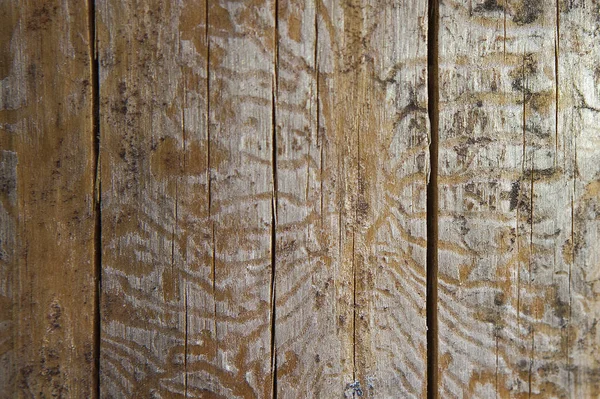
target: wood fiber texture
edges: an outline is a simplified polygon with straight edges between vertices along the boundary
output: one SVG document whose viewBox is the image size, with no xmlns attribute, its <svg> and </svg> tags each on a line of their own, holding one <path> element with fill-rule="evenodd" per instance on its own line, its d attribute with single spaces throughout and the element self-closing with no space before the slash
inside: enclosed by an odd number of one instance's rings
<svg viewBox="0 0 600 399">
<path fill-rule="evenodd" d="M 37 2 L 17 1 L 0 1 L 0 398 L 89 397 L 96 391 L 95 335 L 96 279 L 95 233 L 96 211 L 94 196 L 95 164 L 92 87 L 92 39 L 88 10 L 85 3 L 65 0 Z"/>
<path fill-rule="evenodd" d="M 348 0 L 0 0 L 0 398 L 596 398 L 600 393 L 600 5 L 598 0 L 451 0 L 436 1 Z"/>
<path fill-rule="evenodd" d="M 414 3 L 347 1 L 279 2 L 276 110 L 277 146 L 276 311 L 277 386 L 282 397 L 326 397 L 338 395 L 372 397 L 422 397 L 426 391 L 425 277 L 427 149 L 427 8 L 425 2 Z"/>
<path fill-rule="evenodd" d="M 426 5 L 401 6 L 335 2 L 255 2 L 251 5 L 232 2 L 128 2 L 102 1 L 97 6 L 100 76 L 102 211 L 102 306 L 101 377 L 106 395 L 213 395 L 227 397 L 270 397 L 275 391 L 285 397 L 352 395 L 362 389 L 367 397 L 399 391 L 417 397 L 425 392 L 425 190 L 427 169 L 426 46 Z M 398 39 L 405 34 L 415 36 L 409 43 Z"/>
<path fill-rule="evenodd" d="M 548 2 L 530 1 L 486 1 L 480 4 L 466 1 L 443 1 L 440 10 L 440 60 L 439 263 L 440 397 L 490 397 L 595 398 L 600 388 L 597 328 L 599 259 L 597 211 L 599 166 L 598 127 L 599 86 L 597 37 L 599 32 L 598 2 Z"/>
</svg>

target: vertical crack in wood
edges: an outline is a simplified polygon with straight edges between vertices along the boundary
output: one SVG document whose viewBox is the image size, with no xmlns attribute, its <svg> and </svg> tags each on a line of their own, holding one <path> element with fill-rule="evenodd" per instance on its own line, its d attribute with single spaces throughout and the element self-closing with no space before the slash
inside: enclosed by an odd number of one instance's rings
<svg viewBox="0 0 600 399">
<path fill-rule="evenodd" d="M 186 153 L 187 149 L 186 126 L 185 115 L 185 111 L 187 107 L 187 90 L 188 92 L 186 76 L 184 75 L 182 76 L 183 84 L 183 94 L 182 105 L 181 120 L 182 134 L 183 144 L 182 142 L 183 150 L 183 170 L 187 172 L 187 157 Z"/>
<path fill-rule="evenodd" d="M 314 64 L 315 86 L 316 113 L 315 117 L 317 146 L 319 147 L 320 153 L 319 175 L 320 195 L 320 214 L 321 228 L 323 228 L 323 222 L 324 218 L 323 213 L 324 202 L 323 189 L 323 179 L 324 140 L 321 136 L 320 121 L 320 97 L 319 93 L 320 87 L 319 65 L 318 60 L 319 30 L 318 20 L 319 16 L 319 2 L 315 0 L 315 8 L 314 29 L 315 33 L 314 52 Z"/>
<path fill-rule="evenodd" d="M 188 324 L 188 288 L 187 283 L 184 287 L 185 296 L 184 300 L 185 320 L 184 321 L 185 338 L 184 345 L 184 390 L 185 398 L 188 398 L 188 335 L 189 331 Z"/>
<path fill-rule="evenodd" d="M 217 362 L 219 346 L 218 334 L 217 315 L 216 284 L 216 246 L 215 223 L 212 217 L 212 192 L 211 147 L 212 142 L 211 131 L 210 101 L 211 97 L 210 84 L 211 77 L 210 70 L 210 57 L 211 53 L 210 38 L 210 31 L 209 17 L 210 13 L 209 0 L 205 0 L 205 28 L 206 58 L 206 113 L 205 117 L 206 123 L 206 163 L 206 174 L 208 213 L 208 219 L 211 226 L 211 244 L 212 250 L 211 269 L 213 309 L 214 357 L 214 361 Z"/>
<path fill-rule="evenodd" d="M 555 169 L 558 165 L 559 138 L 558 133 L 559 129 L 558 125 L 559 121 L 559 68 L 560 34 L 560 9 L 558 0 L 556 0 L 556 15 L 555 48 Z"/>
<path fill-rule="evenodd" d="M 506 61 L 506 43 L 507 31 L 506 27 L 507 17 L 507 0 L 504 0 L 503 7 L 503 55 L 505 63 Z"/>
<path fill-rule="evenodd" d="M 525 63 L 525 52 L 523 49 L 522 70 L 522 111 L 522 148 L 521 173 L 524 177 L 525 170 L 526 150 L 526 86 Z M 519 178 L 519 192 L 516 210 L 516 231 L 517 253 L 520 255 L 521 251 L 520 216 L 520 210 L 523 199 L 523 189 L 521 186 L 522 178 Z M 521 305 L 521 266 L 520 259 L 517 263 L 517 309 L 516 313 L 517 323 L 517 331 L 520 331 Z"/>
<path fill-rule="evenodd" d="M 213 221 L 211 227 L 212 243 L 212 259 L 211 263 L 212 285 L 213 307 L 213 318 L 214 340 L 215 344 L 214 353 L 214 358 L 216 362 L 218 352 L 218 347 L 219 343 L 218 339 L 217 318 L 217 312 L 216 289 L 216 246 L 215 229 L 215 225 Z"/>
<path fill-rule="evenodd" d="M 571 376 L 574 370 L 572 369 L 570 361 L 570 354 L 569 350 L 570 344 L 570 337 L 569 332 L 573 315 L 572 308 L 572 269 L 574 265 L 576 257 L 575 226 L 575 204 L 574 206 L 576 195 L 576 180 L 578 172 L 577 165 L 577 136 L 574 132 L 573 143 L 573 149 L 574 153 L 573 168 L 571 207 L 571 247 L 572 259 L 569 264 L 568 279 L 569 312 L 567 324 L 565 327 L 567 332 L 567 365 L 568 385 L 570 388 L 571 382 Z"/>
<path fill-rule="evenodd" d="M 356 99 L 359 107 L 357 114 L 353 119 L 353 128 L 356 132 L 356 180 L 357 184 L 356 188 L 358 192 L 354 193 L 353 201 L 355 205 L 354 210 L 352 228 L 352 288 L 353 292 L 352 305 L 352 335 L 353 343 L 352 348 L 353 376 L 352 383 L 355 384 L 358 382 L 357 363 L 357 272 L 356 249 L 356 244 L 357 224 L 360 223 L 358 210 L 361 202 L 361 186 L 360 141 L 360 136 L 362 109 L 360 102 L 362 98 Z M 353 389 L 353 399 L 357 396 L 356 389 Z M 363 93 L 354 93 L 355 98 Z M 364 78 L 361 75 L 359 79 Z M 361 68 L 364 67 L 359 64 Z"/>
<path fill-rule="evenodd" d="M 93 392 L 96 398 L 100 398 L 100 357 L 101 335 L 101 306 L 100 302 L 102 270 L 102 243 L 101 198 L 100 153 L 100 95 L 99 64 L 97 46 L 96 17 L 96 9 L 95 0 L 88 0 L 88 26 L 89 30 L 88 35 L 90 63 L 91 87 L 92 131 L 93 152 L 92 157 L 92 164 L 95 168 L 94 179 L 94 215 L 95 219 L 94 226 L 94 274 L 96 281 L 94 292 L 94 304 L 95 306 L 93 340 L 94 344 L 94 365 Z"/>
<path fill-rule="evenodd" d="M 175 183 L 175 193 L 174 210 L 173 208 L 174 214 L 174 223 L 171 229 L 171 272 L 174 279 L 175 279 L 175 269 L 174 265 L 175 261 L 175 244 L 176 232 L 178 221 L 178 182 L 177 178 L 174 183 Z M 175 281 L 172 282 L 175 284 Z"/>
<path fill-rule="evenodd" d="M 354 384 L 357 380 L 356 353 L 356 342 L 357 344 L 356 335 L 356 311 L 357 305 L 356 296 L 357 292 L 356 277 L 356 271 L 355 248 L 355 227 L 353 224 L 352 241 L 352 266 L 353 288 L 353 305 L 352 309 L 353 313 L 352 322 L 352 337 L 353 341 L 352 348 L 353 374 L 352 383 Z M 353 397 L 356 397 L 355 392 L 353 390 Z M 356 210 L 355 212 L 355 224 L 356 222 Z"/>
<path fill-rule="evenodd" d="M 185 313 L 184 328 L 185 332 L 184 349 L 184 390 L 185 398 L 188 397 L 188 323 L 188 291 L 187 282 L 184 281 L 184 291 L 185 295 L 184 300 L 184 309 Z M 182 168 L 184 172 L 186 176 L 187 167 L 186 148 L 187 150 L 185 128 L 186 130 L 185 116 L 185 112 L 187 105 L 187 83 L 184 74 L 183 79 L 183 95 L 182 102 L 181 123 L 183 143 L 182 142 L 183 150 L 183 163 Z M 176 224 L 178 219 L 178 210 L 177 206 L 178 202 L 178 196 L 177 194 L 175 206 Z M 187 258 L 187 253 L 183 256 L 185 268 L 185 261 Z M 177 191 L 177 184 L 176 186 L 176 193 Z"/>
<path fill-rule="evenodd" d="M 207 143 L 207 163 L 206 174 L 208 198 L 208 210 L 209 220 L 211 220 L 212 201 L 211 190 L 212 183 L 211 162 L 211 131 L 210 126 L 211 122 L 210 117 L 210 100 L 211 96 L 210 87 L 210 81 L 211 77 L 210 72 L 210 50 L 209 19 L 209 0 L 205 0 L 205 32 L 206 54 L 206 70 L 207 74 L 206 81 L 206 121 Z"/>
<path fill-rule="evenodd" d="M 495 335 L 495 398 L 497 399 L 498 397 L 499 389 L 498 391 L 499 383 L 499 334 L 496 330 Z"/>
<path fill-rule="evenodd" d="M 272 150 L 272 179 L 273 189 L 272 196 L 271 245 L 271 271 L 270 294 L 271 301 L 270 308 L 271 318 L 270 322 L 271 342 L 271 398 L 277 398 L 277 369 L 276 336 L 276 249 L 277 239 L 276 235 L 278 202 L 277 197 L 278 188 L 277 181 L 277 118 L 276 109 L 278 89 L 278 72 L 279 56 L 278 52 L 279 42 L 278 0 L 274 0 L 274 49 L 273 70 L 272 93 L 272 136 L 271 140 Z"/>
<path fill-rule="evenodd" d="M 438 201 L 439 115 L 439 89 L 438 85 L 439 69 L 439 51 L 438 47 L 439 33 L 439 0 L 430 0 L 428 4 L 428 42 L 427 46 L 428 72 L 428 113 L 430 124 L 430 141 L 429 145 L 430 167 L 430 173 L 427 185 L 427 227 L 426 284 L 427 354 L 427 398 L 432 399 L 438 399 L 438 217 L 439 205 Z"/>
<path fill-rule="evenodd" d="M 533 237 L 534 219 L 533 211 L 534 213 L 534 152 L 532 150 L 530 170 L 530 227 L 529 248 L 528 271 L 528 281 L 529 291 L 533 292 L 532 284 L 534 280 L 532 274 L 532 265 L 534 253 Z M 529 390 L 528 397 L 531 397 L 532 389 L 532 383 L 533 367 L 535 356 L 535 326 L 533 323 L 530 328 L 531 338 L 531 347 L 529 369 L 529 374 L 528 378 L 529 382 Z M 537 312 L 537 306 L 535 306 L 535 320 L 539 320 L 539 316 Z"/>
<path fill-rule="evenodd" d="M 522 164 L 522 175 L 523 183 L 526 184 L 525 180 L 527 161 L 527 140 L 526 136 L 527 126 L 527 103 L 529 99 L 528 95 L 530 94 L 528 76 L 526 69 L 526 64 L 528 55 L 523 48 L 522 73 Z M 530 230 L 527 266 L 527 289 L 531 290 L 531 269 L 533 229 L 533 178 L 534 158 L 532 153 L 530 163 L 530 180 L 529 217 L 528 222 L 530 225 Z M 521 286 L 520 271 L 521 267 L 519 263 L 517 277 L 518 282 L 517 295 L 517 319 L 518 331 L 520 331 L 520 321 L 521 307 L 520 300 Z M 532 389 L 532 376 L 533 354 L 533 340 L 529 358 L 528 379 L 528 398 L 531 397 Z M 533 325 L 530 325 L 530 329 L 533 339 Z M 519 219 L 517 216 L 517 223 L 519 223 Z M 522 202 L 519 199 L 519 204 Z M 517 239 L 519 242 L 519 235 Z"/>
</svg>

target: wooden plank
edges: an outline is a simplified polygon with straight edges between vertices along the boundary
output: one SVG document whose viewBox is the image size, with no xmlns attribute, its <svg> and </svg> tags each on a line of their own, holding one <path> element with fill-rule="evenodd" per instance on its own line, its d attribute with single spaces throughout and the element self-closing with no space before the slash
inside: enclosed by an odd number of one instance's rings
<svg viewBox="0 0 600 399">
<path fill-rule="evenodd" d="M 324 114 L 331 121 L 328 101 L 322 101 L 322 90 L 328 90 L 326 79 L 329 71 L 323 69 L 322 60 L 332 58 L 329 36 L 323 25 L 330 22 L 326 13 L 319 10 L 324 6 L 314 1 L 279 1 L 278 6 L 277 88 L 276 93 L 277 160 L 276 291 L 276 360 L 278 396 L 285 398 L 343 395 L 346 384 L 353 382 L 352 361 L 352 275 L 340 265 L 342 240 L 340 207 L 343 197 L 340 193 L 339 153 L 340 147 L 334 132 L 327 129 L 324 122 Z"/>
<path fill-rule="evenodd" d="M 440 229 L 440 267 L 440 396 L 445 397 L 511 397 L 538 393 L 542 382 L 533 368 L 535 333 L 538 342 L 558 332 L 555 320 L 543 316 L 547 314 L 540 299 L 560 284 L 547 269 L 533 240 L 543 237 L 534 231 L 538 220 L 536 197 L 540 186 L 533 177 L 536 170 L 554 154 L 554 43 L 555 11 L 548 5 L 511 2 L 506 3 L 454 1 L 440 6 Z"/>
<path fill-rule="evenodd" d="M 326 1 L 308 2 L 280 2 L 278 25 L 279 40 L 277 108 L 277 261 L 276 265 L 277 309 L 276 339 L 277 353 L 277 386 L 282 397 L 356 396 L 360 394 L 366 397 L 420 397 L 426 393 L 425 274 L 425 196 L 427 160 L 426 40 L 427 20 L 425 2 L 399 5 L 392 3 Z"/>
<path fill-rule="evenodd" d="M 600 342 L 598 338 L 598 321 L 600 317 L 600 286 L 598 280 L 600 273 L 600 220 L 599 216 L 600 188 L 600 77 L 598 37 L 600 30 L 600 3 L 590 0 L 578 2 L 559 2 L 557 19 L 557 110 L 556 131 L 557 157 L 556 168 L 566 170 L 563 184 L 541 195 L 553 193 L 545 207 L 562 232 L 555 240 L 556 257 L 560 259 L 556 268 L 564 280 L 556 300 L 557 315 L 563 328 L 561 339 L 561 349 L 566 375 L 562 377 L 570 398 L 595 397 L 600 391 Z"/>
<path fill-rule="evenodd" d="M 276 107 L 275 114 L 277 155 L 276 250 L 275 276 L 276 298 L 276 322 L 275 329 L 277 394 L 283 398 L 300 397 L 316 397 L 328 392 L 342 392 L 344 383 L 341 373 L 342 348 L 335 310 L 336 297 L 333 269 L 337 269 L 336 254 L 332 254 L 336 236 L 326 236 L 327 227 L 336 222 L 327 220 L 320 211 L 331 202 L 322 190 L 324 186 L 335 192 L 331 181 L 322 182 L 322 168 L 325 157 L 319 125 L 317 31 L 317 4 L 313 1 L 279 1 L 277 13 Z"/>
<path fill-rule="evenodd" d="M 95 349 L 94 338 L 96 277 L 95 270 L 94 236 L 96 217 L 94 195 L 95 164 L 92 85 L 92 45 L 87 2 L 49 0 L 42 2 L 0 1 L 0 396 L 4 398 L 23 397 L 70 397 L 89 398 L 95 395 Z"/>
<path fill-rule="evenodd" d="M 596 268 L 592 240 L 598 232 L 590 211 L 593 201 L 587 193 L 594 178 L 593 124 L 574 100 L 592 65 L 590 27 L 595 26 L 591 19 L 580 21 L 583 10 L 561 16 L 567 6 L 535 1 L 447 1 L 440 6 L 440 210 L 439 245 L 440 397 L 591 397 L 597 382 L 590 376 L 597 372 L 597 343 L 591 338 L 597 314 L 591 275 Z M 587 62 L 575 71 L 566 72 L 581 61 L 574 61 L 580 53 L 590 54 Z M 570 20 L 569 34 L 563 39 L 565 29 L 557 24 L 564 18 Z M 583 159 L 579 155 L 581 143 L 587 150 Z M 596 91 L 589 101 L 598 101 Z"/>
<path fill-rule="evenodd" d="M 342 268 L 346 267 L 352 277 L 353 327 L 353 369 L 355 381 L 361 384 L 365 396 L 392 396 L 419 397 L 425 394 L 425 254 L 426 244 L 425 197 L 427 160 L 426 37 L 427 22 L 425 2 L 406 4 L 355 1 L 351 2 L 326 2 L 326 10 L 331 19 L 328 25 L 332 51 L 330 62 L 332 74 L 328 89 L 319 92 L 328 94 L 330 102 L 322 107 L 331 113 L 324 117 L 325 127 L 329 122 L 340 152 L 339 173 L 342 182 L 341 223 L 343 245 L 341 256 Z M 399 38 L 411 36 L 415 41 L 404 41 Z"/>
<path fill-rule="evenodd" d="M 98 26 L 101 69 L 103 246 L 101 375 L 103 396 L 153 396 L 268 397 L 273 388 L 271 331 L 273 186 L 272 147 L 274 36 L 274 3 L 266 1 L 249 6 L 227 1 L 206 3 L 202 1 L 163 2 L 111 1 L 100 1 Z"/>
<path fill-rule="evenodd" d="M 213 240 L 214 252 L 214 284 L 217 295 L 215 313 L 216 323 L 217 367 L 215 392 L 227 397 L 271 397 L 274 389 L 273 370 L 274 281 L 273 267 L 275 208 L 274 122 L 275 50 L 276 45 L 275 22 L 275 0 L 257 0 L 248 3 L 223 0 L 210 3 L 209 14 L 209 75 L 210 167 L 211 173 L 210 210 L 214 228 Z"/>
<path fill-rule="evenodd" d="M 357 223 L 354 258 L 357 284 L 356 315 L 357 375 L 367 397 L 390 397 L 423 398 L 427 394 L 426 347 L 426 186 L 429 169 L 427 91 L 427 2 L 367 1 L 363 8 L 360 56 L 354 55 L 360 61 L 359 84 L 355 92 L 360 105 L 352 121 L 358 134 L 358 194 Z M 354 8 L 344 10 L 349 15 L 355 14 Z M 354 29 L 353 19 L 348 18 L 348 26 Z M 348 86 L 354 85 L 352 77 Z"/>
<path fill-rule="evenodd" d="M 380 10 L 371 5 L 345 5 L 337 2 L 313 4 L 260 2 L 254 10 L 232 2 L 213 3 L 207 11 L 199 2 L 184 2 L 170 6 L 160 2 L 143 5 L 108 0 L 98 6 L 101 73 L 103 210 L 102 387 L 106 395 L 143 394 L 201 394 L 269 397 L 274 389 L 284 396 L 358 393 L 357 380 L 372 394 L 385 395 L 399 388 L 413 397 L 424 392 L 425 356 L 424 292 L 426 147 L 425 8 L 387 6 Z M 402 43 L 395 35 L 416 34 L 418 41 Z M 373 101 L 385 103 L 385 109 L 369 108 Z M 370 335 L 373 328 L 382 328 L 387 333 Z M 197 140 L 198 153 L 192 153 L 192 140 Z M 380 150 L 392 161 L 376 157 Z M 349 113 L 340 117 L 339 109 L 349 109 Z M 379 17 L 387 23 L 377 28 Z"/>
<path fill-rule="evenodd" d="M 207 58 L 205 2 L 125 1 L 106 1 L 97 3 L 97 31 L 100 69 L 102 245 L 101 339 L 101 397 L 183 397 L 192 392 L 188 386 L 188 365 L 197 356 L 212 356 L 211 341 L 201 339 L 207 330 L 213 332 L 214 304 L 211 280 L 213 250 L 210 245 L 211 229 L 208 212 L 208 151 L 206 110 L 207 92 L 206 69 Z"/>
</svg>

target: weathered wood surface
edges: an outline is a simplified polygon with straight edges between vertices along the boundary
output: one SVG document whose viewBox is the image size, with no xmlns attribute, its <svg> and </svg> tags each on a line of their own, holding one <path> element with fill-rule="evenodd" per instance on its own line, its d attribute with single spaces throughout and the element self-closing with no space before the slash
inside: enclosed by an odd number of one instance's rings
<svg viewBox="0 0 600 399">
<path fill-rule="evenodd" d="M 192 0 L 4 1 L 0 1 L 0 397 L 266 398 L 343 397 L 594 398 L 600 394 L 599 288 L 600 114 L 600 5 L 597 0 L 446 0 L 439 3 L 439 86 L 428 85 L 429 26 L 427 2 L 358 0 Z M 436 219 L 427 214 L 430 139 L 428 92 L 439 90 L 438 230 L 426 230 Z M 435 245 L 426 240 L 439 234 L 439 325 L 426 314 L 427 257 L 435 257 Z M 428 386 L 427 322 L 439 338 L 438 385 Z"/>
<path fill-rule="evenodd" d="M 180 2 L 171 4 L 106 1 L 98 3 L 101 128 L 102 243 L 103 247 L 101 373 L 105 395 L 214 395 L 226 397 L 270 397 L 275 389 L 284 397 L 343 395 L 358 392 L 358 380 L 368 396 L 398 392 L 420 397 L 425 391 L 425 236 L 424 192 L 427 164 L 426 75 L 426 7 L 304 2 L 257 2 L 252 9 L 235 3 Z M 404 43 L 396 36 L 413 34 L 416 40 Z"/>
<path fill-rule="evenodd" d="M 600 36 L 600 2 L 587 0 L 578 2 L 559 2 L 557 26 L 557 100 L 558 104 L 557 123 L 558 165 L 568 172 L 560 189 L 566 192 L 546 199 L 543 193 L 540 199 L 546 210 L 561 211 L 560 224 L 565 231 L 555 242 L 563 255 L 557 271 L 568 281 L 563 283 L 560 298 L 556 304 L 565 329 L 562 349 L 566 365 L 566 397 L 572 398 L 600 396 L 600 342 L 598 334 L 600 314 L 600 121 L 600 48 L 597 43 Z M 546 350 L 542 341 L 541 349 Z"/>
<path fill-rule="evenodd" d="M 232 2 L 193 2 L 151 2 L 103 1 L 98 3 L 99 52 L 100 66 L 102 205 L 103 244 L 101 372 L 103 397 L 159 396 L 270 397 L 272 389 L 272 233 L 274 217 L 274 170 L 272 164 L 274 57 L 275 41 L 274 2 L 260 1 L 249 6 Z"/>
<path fill-rule="evenodd" d="M 100 83 L 100 150 L 102 226 L 101 356 L 100 361 L 101 397 L 148 397 L 174 394 L 195 396 L 194 390 L 188 391 L 188 368 L 197 368 L 195 359 L 204 356 L 215 362 L 214 326 L 213 243 L 209 212 L 209 190 L 207 124 L 207 64 L 204 2 L 193 2 L 188 10 L 175 2 L 149 1 L 106 1 L 96 3 L 96 18 Z"/>
<path fill-rule="evenodd" d="M 423 397 L 426 391 L 425 276 L 425 196 L 427 160 L 426 58 L 427 10 L 425 2 L 405 4 L 336 0 L 311 2 L 279 2 L 276 110 L 277 142 L 277 187 L 276 314 L 277 386 L 282 397 L 331 397 L 361 394 L 365 397 Z"/>
<path fill-rule="evenodd" d="M 215 382 L 209 386 L 201 374 L 196 381 L 197 388 L 227 397 L 271 397 L 275 388 L 273 335 L 274 317 L 274 253 L 275 205 L 274 102 L 276 41 L 275 2 L 271 0 L 257 0 L 249 4 L 226 1 L 209 2 L 208 19 L 209 55 L 209 140 L 210 152 L 209 171 L 212 180 L 210 210 L 213 229 L 215 292 L 218 296 L 215 310 L 217 358 L 213 370 L 207 370 Z"/>
<path fill-rule="evenodd" d="M 0 1 L 0 398 L 90 397 L 94 391 L 95 371 L 94 334 L 96 273 L 94 248 L 95 214 L 94 187 L 95 171 L 92 86 L 92 43 L 87 4 L 75 1 L 46 1 L 42 2 Z"/>
<path fill-rule="evenodd" d="M 599 99 L 597 66 L 598 4 L 592 1 L 568 2 L 512 1 L 444 1 L 440 13 L 440 116 L 439 333 L 440 340 L 439 363 L 441 397 L 490 397 L 595 398 L 600 389 L 597 326 L 598 225 L 597 218 L 599 152 L 597 132 Z"/>
</svg>

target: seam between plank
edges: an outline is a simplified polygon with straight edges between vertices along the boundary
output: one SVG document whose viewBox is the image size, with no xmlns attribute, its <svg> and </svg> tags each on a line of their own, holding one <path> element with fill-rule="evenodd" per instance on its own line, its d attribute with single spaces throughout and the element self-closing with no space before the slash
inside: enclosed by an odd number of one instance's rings
<svg viewBox="0 0 600 399">
<path fill-rule="evenodd" d="M 94 360 L 92 393 L 98 399 L 101 393 L 100 378 L 101 321 L 101 310 L 102 252 L 101 187 L 100 160 L 100 97 L 99 64 L 97 48 L 96 9 L 95 0 L 88 0 L 88 38 L 90 49 L 91 100 L 92 116 L 92 164 L 95 169 L 93 176 L 94 202 L 94 231 L 93 235 L 94 247 L 94 275 L 95 279 L 94 292 L 93 352 Z"/>
<path fill-rule="evenodd" d="M 430 167 L 430 173 L 427 185 L 427 219 L 426 292 L 427 354 L 427 399 L 437 399 L 439 388 L 438 361 L 438 213 L 439 209 L 438 190 L 439 126 L 439 88 L 438 84 L 439 68 L 439 50 L 438 46 L 439 26 L 439 0 L 430 0 L 428 4 L 428 41 L 427 45 L 428 103 L 428 113 L 430 124 L 430 141 L 429 145 Z"/>
<path fill-rule="evenodd" d="M 277 359 L 276 336 L 276 257 L 277 234 L 276 236 L 278 202 L 277 195 L 278 190 L 277 177 L 277 116 L 276 112 L 278 95 L 279 33 L 278 9 L 279 5 L 278 0 L 274 0 L 274 46 L 273 69 L 272 94 L 272 135 L 271 139 L 272 151 L 272 202 L 271 239 L 271 275 L 270 290 L 271 306 L 270 311 L 271 317 L 270 321 L 271 339 L 270 347 L 271 363 L 271 376 L 272 380 L 271 393 L 271 398 L 277 398 Z"/>
</svg>

